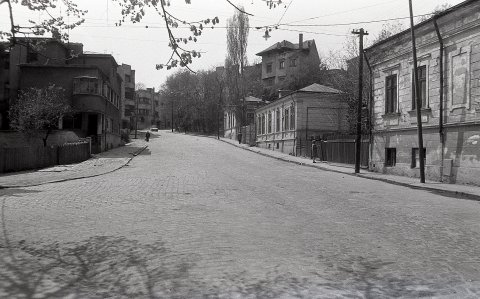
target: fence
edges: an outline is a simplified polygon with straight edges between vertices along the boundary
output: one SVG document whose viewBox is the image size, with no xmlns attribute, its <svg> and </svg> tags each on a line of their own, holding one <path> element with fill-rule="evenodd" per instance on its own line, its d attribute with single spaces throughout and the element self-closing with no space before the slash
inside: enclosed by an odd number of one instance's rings
<svg viewBox="0 0 480 299">
<path fill-rule="evenodd" d="M 90 155 L 90 143 L 83 141 L 76 143 L 70 143 L 58 146 L 48 146 L 8 148 L 0 148 L 0 173 L 42 168 L 55 165 L 77 163 L 89 159 Z"/>
<path fill-rule="evenodd" d="M 317 141 L 317 147 L 316 156 L 319 160 L 324 161 L 336 163 L 349 164 L 355 164 L 355 136 L 343 135 L 332 135 L 330 136 L 325 136 L 321 141 Z M 361 150 L 360 165 L 363 167 L 368 167 L 369 157 L 369 140 L 362 137 L 361 146 Z M 311 141 L 310 144 L 311 147 Z"/>
</svg>

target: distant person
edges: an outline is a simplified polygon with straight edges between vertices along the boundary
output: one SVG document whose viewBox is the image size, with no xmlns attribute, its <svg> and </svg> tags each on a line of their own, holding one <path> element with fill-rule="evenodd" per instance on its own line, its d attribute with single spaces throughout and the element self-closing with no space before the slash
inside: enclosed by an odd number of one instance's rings
<svg viewBox="0 0 480 299">
<path fill-rule="evenodd" d="M 313 163 L 316 163 L 317 153 L 317 141 L 314 139 L 312 139 L 312 143 L 311 152 Z"/>
<path fill-rule="evenodd" d="M 148 143 L 150 138 L 150 133 L 151 132 L 147 131 L 145 137 L 145 139 Z"/>
</svg>

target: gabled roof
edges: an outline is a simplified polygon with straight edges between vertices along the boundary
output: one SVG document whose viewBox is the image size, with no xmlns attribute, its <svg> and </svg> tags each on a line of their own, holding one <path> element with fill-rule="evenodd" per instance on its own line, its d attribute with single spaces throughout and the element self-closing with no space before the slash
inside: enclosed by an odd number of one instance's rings
<svg viewBox="0 0 480 299">
<path fill-rule="evenodd" d="M 343 92 L 339 90 L 326 86 L 315 83 L 311 85 L 310 85 L 299 90 L 297 91 L 300 92 L 306 92 L 325 93 L 329 93 L 342 94 Z"/>
<path fill-rule="evenodd" d="M 267 53 L 279 50 L 299 50 L 300 48 L 298 43 L 294 44 L 288 41 L 284 40 L 282 42 L 278 42 L 274 44 L 266 49 L 256 54 L 257 56 L 261 56 L 267 54 Z M 309 45 L 315 41 L 313 40 L 307 40 L 303 42 L 303 49 L 309 49 Z"/>
</svg>

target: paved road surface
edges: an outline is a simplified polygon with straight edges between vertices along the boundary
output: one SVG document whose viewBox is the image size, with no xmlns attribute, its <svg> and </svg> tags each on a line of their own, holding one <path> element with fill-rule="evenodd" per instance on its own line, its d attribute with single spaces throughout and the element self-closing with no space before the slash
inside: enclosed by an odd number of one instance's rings
<svg viewBox="0 0 480 299">
<path fill-rule="evenodd" d="M 13 298 L 348 298 L 432 297 L 451 298 L 478 298 L 480 294 L 480 202 L 441 196 L 427 192 L 286 163 L 252 153 L 209 138 L 159 132 L 160 136 L 151 140 L 149 149 L 132 161 L 129 166 L 113 173 L 98 177 L 28 188 L 0 190 L 2 226 L 0 241 L 0 297 Z"/>
</svg>

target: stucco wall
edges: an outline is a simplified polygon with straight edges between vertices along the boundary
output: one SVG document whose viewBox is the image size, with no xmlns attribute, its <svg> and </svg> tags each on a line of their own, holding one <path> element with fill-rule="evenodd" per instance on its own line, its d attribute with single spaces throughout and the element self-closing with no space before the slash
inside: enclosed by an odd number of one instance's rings
<svg viewBox="0 0 480 299">
<path fill-rule="evenodd" d="M 439 18 L 438 22 L 445 46 L 444 51 L 444 102 L 443 121 L 445 125 L 445 145 L 441 144 L 439 132 L 440 106 L 440 56 L 439 43 L 432 21 L 416 29 L 419 66 L 425 66 L 427 71 L 427 93 L 428 105 L 421 113 L 424 130 L 424 145 L 426 149 L 426 171 L 427 179 L 461 183 L 480 184 L 480 17 L 480 2 L 477 1 Z M 418 148 L 416 111 L 412 109 L 413 65 L 409 33 L 405 34 L 367 50 L 367 54 L 372 62 L 374 74 L 373 132 L 374 136 L 371 153 L 371 169 L 376 171 L 411 176 L 419 176 L 419 168 L 411 168 L 412 156 L 412 148 Z M 387 114 L 385 110 L 385 86 L 386 76 L 397 74 L 398 96 L 398 104 L 395 113 Z M 396 148 L 396 165 L 392 167 L 385 167 L 385 147 Z"/>
</svg>

